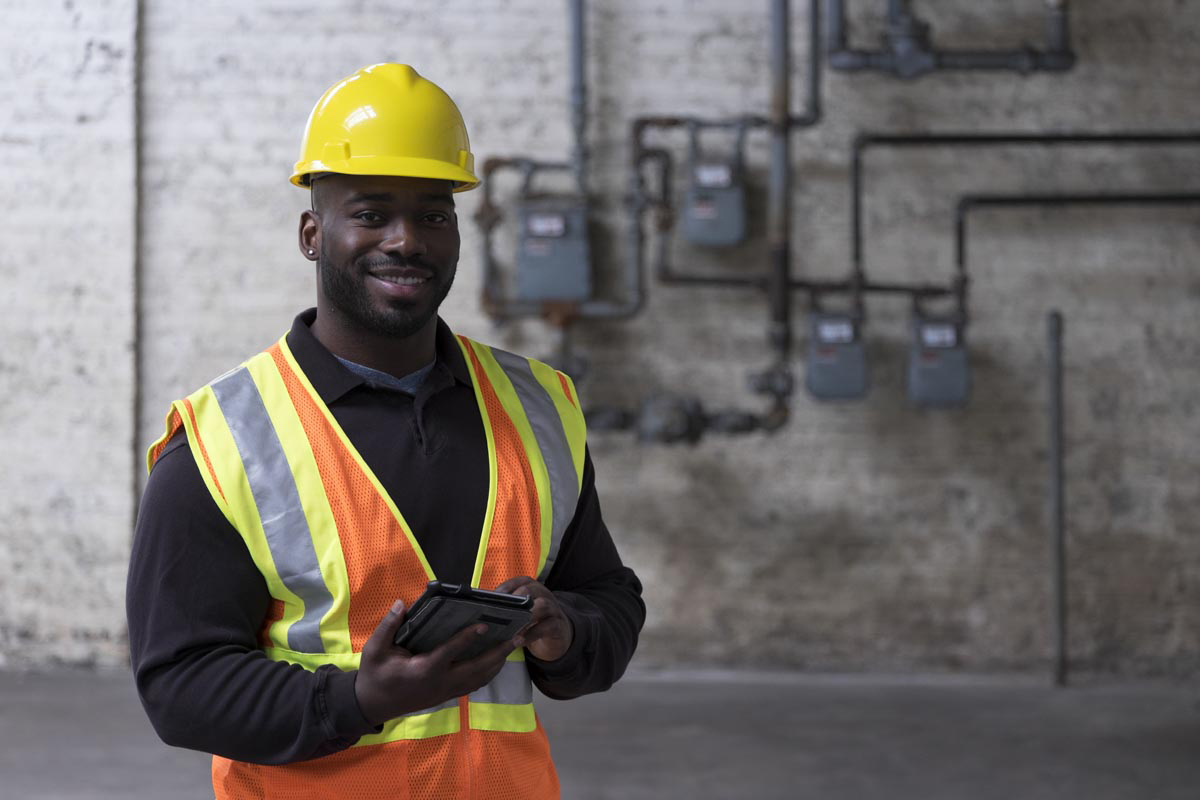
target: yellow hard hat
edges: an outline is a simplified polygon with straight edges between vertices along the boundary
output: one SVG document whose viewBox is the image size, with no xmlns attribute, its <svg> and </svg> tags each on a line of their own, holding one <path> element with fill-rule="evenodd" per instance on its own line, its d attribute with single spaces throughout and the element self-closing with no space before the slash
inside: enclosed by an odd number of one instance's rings
<svg viewBox="0 0 1200 800">
<path fill-rule="evenodd" d="M 463 118 L 453 100 L 438 86 L 419 75 L 412 67 L 403 64 L 385 63 L 366 67 L 331 87 L 316 104 L 309 118 L 302 143 L 300 160 L 296 163 L 290 182 L 299 186 L 309 187 L 312 174 L 326 172 L 357 175 L 379 175 L 452 180 L 454 192 L 472 189 L 480 182 L 474 173 L 474 163 Z"/>
</svg>

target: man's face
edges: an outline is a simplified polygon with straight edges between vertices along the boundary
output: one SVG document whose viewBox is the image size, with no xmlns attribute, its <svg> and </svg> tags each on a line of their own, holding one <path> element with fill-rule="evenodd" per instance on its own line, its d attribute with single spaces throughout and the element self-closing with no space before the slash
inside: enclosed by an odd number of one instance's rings
<svg viewBox="0 0 1200 800">
<path fill-rule="evenodd" d="M 456 270 L 460 243 L 453 198 L 448 181 L 380 176 L 332 175 L 322 177 L 313 185 L 318 256 L 318 314 L 334 315 L 340 323 L 377 335 L 402 338 L 410 337 L 430 323 L 451 287 Z"/>
</svg>

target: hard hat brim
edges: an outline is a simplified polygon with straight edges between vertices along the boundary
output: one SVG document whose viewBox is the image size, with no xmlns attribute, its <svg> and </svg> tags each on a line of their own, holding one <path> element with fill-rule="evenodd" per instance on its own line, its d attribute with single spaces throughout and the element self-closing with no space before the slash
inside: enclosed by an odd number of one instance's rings
<svg viewBox="0 0 1200 800">
<path fill-rule="evenodd" d="M 315 160 L 296 162 L 290 181 L 295 185 L 306 188 L 310 186 L 309 176 L 315 173 L 329 173 L 353 175 L 373 175 L 447 180 L 453 183 L 452 192 L 462 192 L 475 188 L 480 180 L 469 170 L 439 160 L 411 157 L 370 156 L 332 161 Z"/>
</svg>

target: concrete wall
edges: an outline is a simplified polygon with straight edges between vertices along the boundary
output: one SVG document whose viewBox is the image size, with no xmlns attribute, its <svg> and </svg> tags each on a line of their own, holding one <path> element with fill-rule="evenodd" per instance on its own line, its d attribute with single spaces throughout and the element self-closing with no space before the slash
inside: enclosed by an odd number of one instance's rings
<svg viewBox="0 0 1200 800">
<path fill-rule="evenodd" d="M 0 663 L 113 662 L 123 659 L 123 591 L 133 499 L 132 404 L 134 153 L 133 90 L 133 3 L 121 0 L 18 4 L 7 7 L 0 37 L 0 151 L 5 192 L 0 270 L 6 304 L 0 325 L 0 607 Z"/>
<path fill-rule="evenodd" d="M 963 412 L 923 413 L 906 408 L 902 378 L 909 309 L 900 299 L 870 301 L 873 391 L 863 403 L 824 406 L 797 395 L 791 425 L 778 435 L 707 439 L 693 448 L 637 448 L 625 434 L 594 435 L 592 445 L 607 520 L 626 558 L 643 575 L 650 612 L 639 662 L 817 669 L 1042 669 L 1051 650 L 1045 522 L 1045 311 L 1065 312 L 1073 656 L 1084 668 L 1116 673 L 1193 675 L 1200 670 L 1200 545 L 1196 540 L 1197 343 L 1199 210 L 980 213 L 972 223 L 974 403 Z M 0 502 L 0 654 L 10 662 L 120 661 L 121 594 L 135 471 L 129 440 L 152 441 L 168 402 L 270 342 L 313 297 L 312 267 L 295 250 L 296 217 L 308 198 L 286 182 L 307 112 L 325 87 L 366 62 L 405 60 L 448 89 L 465 111 L 477 156 L 525 154 L 557 159 L 568 152 L 566 16 L 561 4 L 527 1 L 188 3 L 144 0 L 141 403 L 135 408 L 132 381 L 133 243 L 132 2 L 47 6 L 0 35 L 8 63 L 0 150 L 28 200 L 8 208 L 11 232 L 0 263 L 17 299 L 5 320 L 4 492 Z M 794 137 L 793 265 L 798 275 L 837 278 L 848 269 L 849 142 L 857 130 L 1185 129 L 1192 125 L 1200 11 L 1182 2 L 1094 0 L 1074 14 L 1079 66 L 1069 75 L 943 74 L 908 83 L 877 75 L 826 75 L 824 124 Z M 604 252 L 627 230 L 622 206 L 630 119 L 644 113 L 765 113 L 767 100 L 766 4 L 617 0 L 589 5 L 590 138 Z M 1169 189 L 1200 186 L 1194 149 L 874 152 L 867 157 L 867 270 L 882 279 L 942 280 L 951 273 L 952 203 L 965 191 Z M 576 339 L 593 364 L 584 400 L 633 404 L 654 390 L 693 391 L 715 406 L 745 403 L 744 373 L 766 364 L 764 300 L 753 292 L 652 287 L 645 314 L 630 323 L 581 327 Z M 1040 2 L 924 2 L 943 45 L 993 47 L 1040 40 Z M 495 330 L 479 312 L 477 195 L 461 195 L 464 262 L 444 315 L 459 331 L 540 356 L 553 341 L 536 322 Z M 752 243 L 724 257 L 677 246 L 676 261 L 701 271 L 759 270 L 764 248 Z M 876 42 L 881 3 L 853 2 L 856 45 Z M 806 4 L 795 2 L 795 106 L 802 102 Z M 762 196 L 765 145 L 753 138 L 749 163 Z M 682 138 L 661 139 L 683 157 Z"/>
</svg>

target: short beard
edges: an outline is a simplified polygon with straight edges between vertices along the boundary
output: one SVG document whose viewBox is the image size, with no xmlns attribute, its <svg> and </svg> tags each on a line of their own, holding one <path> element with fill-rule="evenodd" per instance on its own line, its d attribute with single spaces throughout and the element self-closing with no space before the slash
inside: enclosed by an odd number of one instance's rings
<svg viewBox="0 0 1200 800">
<path fill-rule="evenodd" d="M 436 314 L 453 284 L 453 269 L 435 269 L 426 264 L 422 265 L 432 273 L 431 280 L 440 282 L 432 303 L 411 308 L 390 307 L 385 310 L 373 308 L 362 282 L 367 270 L 356 260 L 347 271 L 329 267 L 331 262 L 322 243 L 318 271 L 324 297 L 334 309 L 361 330 L 376 335 L 402 339 L 409 338 L 425 327 Z"/>
</svg>

